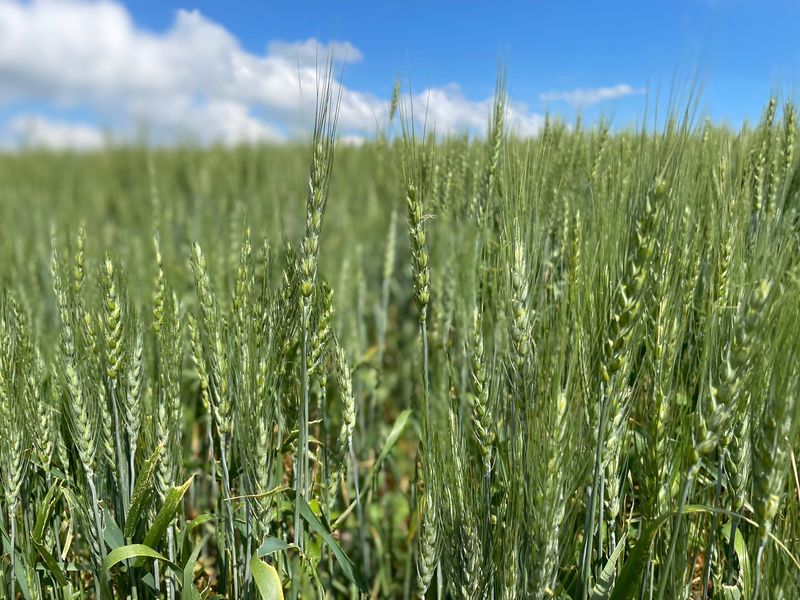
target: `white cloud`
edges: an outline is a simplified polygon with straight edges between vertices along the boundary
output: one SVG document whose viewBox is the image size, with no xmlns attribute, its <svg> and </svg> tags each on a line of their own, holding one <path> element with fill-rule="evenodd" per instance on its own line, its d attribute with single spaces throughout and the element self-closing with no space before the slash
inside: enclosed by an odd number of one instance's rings
<svg viewBox="0 0 800 600">
<path fill-rule="evenodd" d="M 36 114 L 18 115 L 9 121 L 5 128 L 5 132 L 0 137 L 4 146 L 12 147 L 17 145 L 36 148 L 43 148 L 59 150 L 66 149 L 93 150 L 101 148 L 105 143 L 105 137 L 99 129 L 86 125 L 54 120 Z"/>
<path fill-rule="evenodd" d="M 641 95 L 647 91 L 643 88 L 635 88 L 627 84 L 619 84 L 614 86 L 594 88 L 579 88 L 568 91 L 554 91 L 540 94 L 540 100 L 547 103 L 554 102 L 565 102 L 572 107 L 578 109 L 587 107 L 604 101 L 616 99 L 632 95 Z"/>
<path fill-rule="evenodd" d="M 454 83 L 441 87 L 427 89 L 412 96 L 415 121 L 421 123 L 441 134 L 457 132 L 485 133 L 489 117 L 493 109 L 493 97 L 480 101 L 472 101 L 465 98 L 459 86 Z M 544 125 L 544 116 L 530 113 L 526 104 L 512 102 L 507 108 L 506 117 L 509 129 L 524 137 L 536 135 Z M 405 102 L 407 112 L 409 102 Z"/>
<path fill-rule="evenodd" d="M 115 139 L 129 139 L 144 125 L 153 141 L 160 143 L 186 138 L 204 142 L 277 141 L 309 130 L 314 118 L 319 74 L 332 52 L 338 63 L 363 61 L 362 53 L 348 41 L 335 41 L 325 44 L 313 39 L 298 42 L 272 41 L 262 55 L 245 50 L 231 32 L 196 11 L 178 11 L 171 27 L 162 33 L 138 28 L 124 6 L 113 0 L 94 2 L 86 0 L 0 0 L 0 106 L 33 102 L 46 104 L 53 111 L 78 108 L 92 115 L 92 121 L 114 132 Z M 435 121 L 437 132 L 485 131 L 492 100 L 473 101 L 465 98 L 456 85 L 425 90 L 414 100 L 428 107 L 429 120 Z M 339 126 L 344 135 L 367 135 L 386 120 L 386 100 L 336 83 L 334 92 L 341 95 Z M 530 113 L 523 104 L 510 107 L 521 134 L 536 133 L 542 117 Z"/>
<path fill-rule="evenodd" d="M 526 105 L 522 103 L 512 103 L 507 111 L 507 118 L 509 125 L 509 130 L 516 132 L 516 134 L 522 137 L 529 137 L 537 135 L 543 127 L 545 122 L 545 116 L 540 114 L 530 113 Z"/>
<path fill-rule="evenodd" d="M 343 145 L 347 146 L 356 147 L 362 146 L 368 140 L 365 136 L 357 134 L 346 134 L 338 137 L 338 142 Z"/>
<path fill-rule="evenodd" d="M 266 53 L 272 56 L 280 57 L 305 66 L 309 65 L 313 66 L 325 61 L 326 57 L 331 56 L 342 62 L 355 63 L 362 61 L 363 56 L 359 49 L 349 42 L 332 41 L 328 44 L 323 44 L 312 38 L 302 42 L 295 42 L 273 41 L 268 44 Z"/>
</svg>

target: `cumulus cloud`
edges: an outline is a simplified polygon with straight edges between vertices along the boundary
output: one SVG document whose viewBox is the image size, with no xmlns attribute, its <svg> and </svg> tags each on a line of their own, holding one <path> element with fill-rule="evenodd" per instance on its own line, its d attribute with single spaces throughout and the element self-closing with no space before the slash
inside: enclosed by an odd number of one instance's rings
<svg viewBox="0 0 800 600">
<path fill-rule="evenodd" d="M 7 123 L 0 137 L 0 144 L 6 147 L 22 146 L 34 148 L 92 150 L 100 149 L 105 144 L 106 140 L 102 132 L 97 128 L 87 125 L 55 120 L 34 114 L 17 115 Z"/>
<path fill-rule="evenodd" d="M 454 83 L 442 87 L 426 89 L 414 95 L 412 100 L 415 112 L 415 120 L 423 122 L 434 129 L 438 133 L 469 132 L 485 132 L 490 114 L 493 108 L 493 97 L 480 101 L 471 101 L 464 96 L 459 86 Z M 512 102 L 507 108 L 506 118 L 510 129 L 523 137 L 533 136 L 540 131 L 544 123 L 543 115 L 530 113 L 526 104 Z"/>
<path fill-rule="evenodd" d="M 363 60 L 363 56 L 359 49 L 349 42 L 333 41 L 327 44 L 323 44 L 313 38 L 302 42 L 271 41 L 267 47 L 267 54 L 272 56 L 285 58 L 305 66 L 313 66 L 325 60 L 326 56 L 332 56 L 341 62 L 356 63 Z"/>
<path fill-rule="evenodd" d="M 357 147 L 361 146 L 368 140 L 365 136 L 358 134 L 345 134 L 340 136 L 338 142 L 346 146 Z"/>
<path fill-rule="evenodd" d="M 85 0 L 0 0 L 0 105 L 46 104 L 53 112 L 77 108 L 92 114 L 92 128 L 98 123 L 114 132 L 116 139 L 129 139 L 144 125 L 153 141 L 159 143 L 188 138 L 203 143 L 277 141 L 308 131 L 315 111 L 316 92 L 324 66 L 331 55 L 338 63 L 363 61 L 361 52 L 348 41 L 319 42 L 316 38 L 297 42 L 271 41 L 262 55 L 245 50 L 233 34 L 197 11 L 178 10 L 171 26 L 164 32 L 153 32 L 138 27 L 124 6 L 112 0 L 93 2 Z M 423 103 L 438 132 L 485 131 L 491 100 L 473 101 L 465 98 L 458 87 L 453 85 L 420 91 L 415 101 Z M 344 135 L 368 135 L 385 120 L 387 100 L 335 83 L 334 95 L 342 97 L 338 123 Z M 521 133 L 532 134 L 540 128 L 541 117 L 530 113 L 525 105 L 512 105 L 511 111 Z"/>
<path fill-rule="evenodd" d="M 635 88 L 627 84 L 619 84 L 614 86 L 594 88 L 579 88 L 568 91 L 553 91 L 540 94 L 540 100 L 547 103 L 556 102 L 564 102 L 577 109 L 584 108 L 601 102 L 620 98 L 633 95 L 641 95 L 647 91 L 643 88 Z"/>
</svg>

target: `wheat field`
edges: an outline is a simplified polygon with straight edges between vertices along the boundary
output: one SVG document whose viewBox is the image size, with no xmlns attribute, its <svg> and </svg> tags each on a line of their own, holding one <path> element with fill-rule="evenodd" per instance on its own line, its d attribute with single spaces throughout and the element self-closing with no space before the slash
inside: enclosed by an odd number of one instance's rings
<svg viewBox="0 0 800 600">
<path fill-rule="evenodd" d="M 402 100 L 387 107 L 391 126 L 359 148 L 336 144 L 336 99 L 322 91 L 312 139 L 287 145 L 162 149 L 131 146 L 90 153 L 26 151 L 0 156 L 0 528 L 0 588 L 8 598 L 209 598 L 761 599 L 800 599 L 800 484 L 796 462 L 800 377 L 800 166 L 795 108 L 770 99 L 760 123 L 735 131 L 679 112 L 656 129 L 547 121 L 539 136 L 521 140 L 508 125 L 503 82 L 498 87 L 486 138 L 438 137 L 420 130 Z"/>
</svg>

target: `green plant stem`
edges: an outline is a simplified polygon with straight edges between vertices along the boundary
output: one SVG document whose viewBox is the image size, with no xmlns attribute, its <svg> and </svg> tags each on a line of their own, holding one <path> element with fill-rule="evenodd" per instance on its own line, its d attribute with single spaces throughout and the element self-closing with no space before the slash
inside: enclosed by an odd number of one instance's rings
<svg viewBox="0 0 800 600">
<path fill-rule="evenodd" d="M 228 523 L 228 532 L 230 536 L 229 547 L 230 546 L 232 567 L 231 572 L 233 578 L 234 596 L 234 600 L 239 598 L 238 582 L 237 571 L 238 567 L 236 546 L 234 516 L 232 506 L 232 497 L 227 459 L 225 435 L 220 434 L 220 454 L 223 476 L 223 492 L 227 500 L 225 503 L 226 509 L 226 515 Z"/>
<path fill-rule="evenodd" d="M 702 582 L 702 600 L 706 600 L 708 591 L 708 587 L 711 571 L 711 566 L 713 561 L 714 545 L 718 523 L 718 513 L 715 511 L 712 516 L 712 526 L 709 535 L 709 539 L 706 554 L 706 558 Z M 723 458 L 723 453 L 719 451 L 717 470 L 714 505 L 718 503 L 721 495 Z M 731 530 L 731 540 L 733 540 L 735 535 L 735 531 L 732 525 Z"/>
<path fill-rule="evenodd" d="M 172 563 L 175 561 L 174 534 L 174 526 L 170 525 L 167 530 L 167 537 L 168 557 Z M 172 574 L 165 573 L 167 593 L 168 600 L 175 600 L 175 591 Z"/>
<path fill-rule="evenodd" d="M 731 518 L 731 527 L 730 538 L 727 549 L 728 551 L 728 556 L 733 556 L 735 553 L 735 538 L 738 527 L 740 523 L 740 519 L 735 516 Z M 728 573 L 729 576 L 732 577 L 732 573 Z"/>
<path fill-rule="evenodd" d="M 105 558 L 103 529 L 102 525 L 102 521 L 99 509 L 99 502 L 94 479 L 94 473 L 90 471 L 87 474 L 87 481 L 91 496 L 92 507 L 95 523 L 96 531 L 100 553 L 99 560 L 101 564 Z"/>
<path fill-rule="evenodd" d="M 760 587 L 763 553 L 765 545 L 766 539 L 762 537 L 759 542 L 755 559 L 755 568 L 753 584 L 752 600 L 757 600 L 759 595 Z"/>
<path fill-rule="evenodd" d="M 161 589 L 160 582 L 160 572 L 159 561 L 156 559 L 154 562 L 154 583 L 156 590 L 156 592 L 160 594 Z"/>
<path fill-rule="evenodd" d="M 430 425 L 430 395 L 429 372 L 429 347 L 427 327 L 427 319 L 425 315 L 420 324 L 420 330 L 422 342 L 422 370 L 424 390 L 425 428 L 426 442 L 426 446 L 429 446 L 429 434 L 428 430 Z"/>
<path fill-rule="evenodd" d="M 117 465 L 119 481 L 122 488 L 121 492 L 121 521 L 124 523 L 129 507 L 130 499 L 130 495 L 133 488 L 128 489 L 128 475 L 125 471 L 128 461 L 125 460 L 120 431 L 121 430 L 116 397 L 116 383 L 112 380 L 109 385 L 110 393 L 110 401 L 114 423 L 115 448 L 117 455 Z"/>
<path fill-rule="evenodd" d="M 679 536 L 679 530 L 682 523 L 683 512 L 687 502 L 690 488 L 699 469 L 701 463 L 697 462 L 689 470 L 683 484 L 679 497 L 679 501 L 674 521 L 670 539 L 670 543 L 666 559 L 660 573 L 660 581 L 657 596 L 658 600 L 663 600 L 664 595 L 669 577 L 669 573 L 673 562 Z"/>
<path fill-rule="evenodd" d="M 357 458 L 354 449 L 353 444 L 351 439 L 349 446 L 349 453 L 353 469 L 354 482 L 356 494 L 357 510 L 357 514 L 359 522 L 359 537 L 362 550 L 363 566 L 365 575 L 370 573 L 370 557 L 369 546 L 366 539 L 366 525 L 363 507 L 360 500 L 359 479 L 359 472 Z"/>
<path fill-rule="evenodd" d="M 308 425 L 309 403 L 309 380 L 307 366 L 310 310 L 310 304 L 309 300 L 304 300 L 302 320 L 302 352 L 300 364 L 301 374 L 301 410 L 299 416 L 299 434 L 298 447 L 296 459 L 295 490 L 297 497 L 307 501 L 307 486 L 306 477 L 308 465 Z M 303 522 L 300 510 L 300 502 L 295 502 L 294 531 L 294 542 L 302 551 L 304 547 Z"/>
<path fill-rule="evenodd" d="M 245 595 L 249 588 L 251 576 L 250 566 L 250 562 L 248 558 L 252 556 L 252 543 L 253 539 L 252 528 L 252 512 L 250 499 L 246 499 L 245 502 L 246 518 L 247 540 L 247 545 L 245 555 L 244 567 L 243 588 Z"/>
<path fill-rule="evenodd" d="M 598 489 L 602 484 L 602 448 L 604 441 L 604 433 L 608 410 L 608 402 L 605 385 L 601 385 L 601 407 L 598 422 L 597 440 L 595 450 L 594 470 L 589 502 L 586 508 L 586 530 L 584 534 L 584 545 L 581 569 L 582 596 L 583 600 L 588 600 L 590 586 L 594 531 L 595 507 L 597 503 Z M 602 499 L 599 507 L 602 519 Z"/>
<path fill-rule="evenodd" d="M 15 547 L 16 541 L 16 519 L 15 517 L 16 507 L 14 502 L 9 507 L 10 546 L 10 569 L 9 598 L 15 598 L 16 578 L 15 568 L 16 566 L 16 551 Z"/>
</svg>

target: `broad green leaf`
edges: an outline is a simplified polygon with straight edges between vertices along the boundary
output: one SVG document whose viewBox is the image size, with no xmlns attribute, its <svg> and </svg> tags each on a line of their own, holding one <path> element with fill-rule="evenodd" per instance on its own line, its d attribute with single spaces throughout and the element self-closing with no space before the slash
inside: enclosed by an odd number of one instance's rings
<svg viewBox="0 0 800 600">
<path fill-rule="evenodd" d="M 199 526 L 216 518 L 213 514 L 205 513 L 196 517 L 184 526 L 180 531 L 178 539 L 178 547 L 182 557 L 189 548 L 185 548 L 189 540 L 188 537 L 193 530 Z"/>
<path fill-rule="evenodd" d="M 49 551 L 42 543 L 36 540 L 32 539 L 32 544 L 41 558 L 48 571 L 61 586 L 66 586 L 68 581 L 54 556 Z"/>
<path fill-rule="evenodd" d="M 741 589 L 735 585 L 725 584 L 721 584 L 721 596 L 722 600 L 742 600 L 743 598 Z"/>
<path fill-rule="evenodd" d="M 52 511 L 60 496 L 61 490 L 59 485 L 55 484 L 48 491 L 45 497 L 42 501 L 40 510 L 38 511 L 34 529 L 31 534 L 31 542 L 42 560 L 47 569 L 60 586 L 65 586 L 69 583 L 55 558 L 47 548 L 43 545 L 44 531 L 45 527 L 49 522 Z"/>
<path fill-rule="evenodd" d="M 154 486 L 153 482 L 159 459 L 164 447 L 163 442 L 156 447 L 153 453 L 144 464 L 138 475 L 131 498 L 131 503 L 126 520 L 124 531 L 124 538 L 129 539 L 133 536 L 142 514 L 146 513 L 153 495 Z"/>
<path fill-rule="evenodd" d="M 739 566 L 741 570 L 741 575 L 742 591 L 745 598 L 749 598 L 752 594 L 753 576 L 751 568 L 751 562 L 749 556 L 748 549 L 740 529 L 737 528 L 734 541 L 734 551 L 738 557 Z M 726 544 L 730 544 L 731 522 L 724 524 L 722 531 L 723 537 Z"/>
<path fill-rule="evenodd" d="M 302 496 L 295 496 L 295 500 L 299 505 L 301 515 L 315 532 L 322 537 L 333 553 L 348 580 L 355 584 L 362 593 L 367 593 L 368 589 L 365 579 L 356 566 L 344 552 L 328 530 L 317 517 L 313 512 L 308 504 Z"/>
<path fill-rule="evenodd" d="M 674 513 L 667 513 L 659 517 L 643 530 L 636 545 L 629 554 L 621 570 L 609 600 L 630 600 L 636 597 L 641 578 L 647 565 L 647 561 L 653 541 L 659 528 L 672 517 Z"/>
<path fill-rule="evenodd" d="M 404 430 L 412 413 L 412 410 L 405 410 L 399 414 L 380 452 L 373 468 L 377 472 L 380 466 L 386 458 Z"/>
<path fill-rule="evenodd" d="M 367 493 L 374 483 L 382 464 L 394 446 L 407 425 L 412 412 L 411 410 L 405 410 L 399 414 L 379 454 L 377 459 L 371 468 L 369 475 L 358 496 L 351 503 L 337 518 L 333 525 L 334 530 L 338 527 Z"/>
<path fill-rule="evenodd" d="M 294 442 L 299 438 L 299 430 L 292 430 L 283 438 L 279 453 L 281 454 L 292 451 Z"/>
<path fill-rule="evenodd" d="M 183 583 L 181 600 L 196 600 L 201 597 L 194 585 L 193 570 L 200 552 L 208 539 L 206 535 L 201 542 L 197 544 L 188 558 L 183 569 Z"/>
<path fill-rule="evenodd" d="M 294 546 L 278 538 L 272 537 L 267 537 L 255 553 L 260 558 L 274 553 L 279 551 L 288 550 Z"/>
<path fill-rule="evenodd" d="M 251 558 L 250 567 L 257 589 L 262 600 L 283 600 L 284 596 L 279 575 L 274 567 L 259 559 L 257 554 Z"/>
<path fill-rule="evenodd" d="M 41 503 L 41 509 L 38 511 L 35 525 L 32 534 L 32 538 L 40 543 L 43 539 L 45 527 L 49 522 L 52 511 L 60 496 L 61 488 L 58 484 L 54 484 L 48 491 Z"/>
<path fill-rule="evenodd" d="M 193 475 L 179 487 L 174 487 L 167 493 L 163 504 L 152 525 L 145 536 L 144 545 L 154 548 L 158 545 L 176 514 L 181 504 L 184 495 L 191 485 L 194 477 Z"/>
<path fill-rule="evenodd" d="M 104 516 L 103 521 L 105 525 L 103 534 L 105 543 L 107 544 L 110 550 L 112 550 L 125 545 L 125 539 L 122 532 L 113 517 L 108 510 L 103 510 Z"/>
<path fill-rule="evenodd" d="M 17 552 L 14 570 L 17 585 L 25 600 L 31 600 L 30 592 L 27 580 L 27 573 L 25 553 Z M 2 533 L 2 543 L 5 554 L 10 554 L 11 550 L 11 541 L 9 535 L 1 522 L 5 519 L 0 519 L 0 533 Z M 5 592 L 7 588 L 7 581 L 5 578 L 5 571 L 0 572 L 0 592 Z"/>
<path fill-rule="evenodd" d="M 647 560 L 651 546 L 659 529 L 670 519 L 678 513 L 670 512 L 660 516 L 644 529 L 635 547 L 629 554 L 624 564 L 609 600 L 629 600 L 635 598 L 641 578 L 647 566 Z M 754 525 L 754 522 L 741 516 L 726 510 L 700 505 L 689 505 L 684 508 L 683 513 L 687 514 L 716 512 L 730 516 L 736 516 Z M 792 559 L 793 557 L 783 545 L 779 544 Z"/>
<path fill-rule="evenodd" d="M 177 569 L 177 567 L 160 553 L 152 548 L 142 544 L 131 544 L 112 550 L 106 557 L 103 563 L 103 570 L 107 572 L 115 565 L 123 561 L 135 558 L 152 558 L 163 562 Z"/>
<path fill-rule="evenodd" d="M 617 563 L 624 549 L 627 534 L 623 534 L 600 574 L 591 591 L 590 600 L 608 600 L 612 587 Z"/>
<path fill-rule="evenodd" d="M 30 590 L 28 584 L 26 569 L 23 563 L 23 558 L 18 556 L 18 558 L 15 563 L 16 582 L 23 596 L 24 600 L 31 600 Z"/>
</svg>

